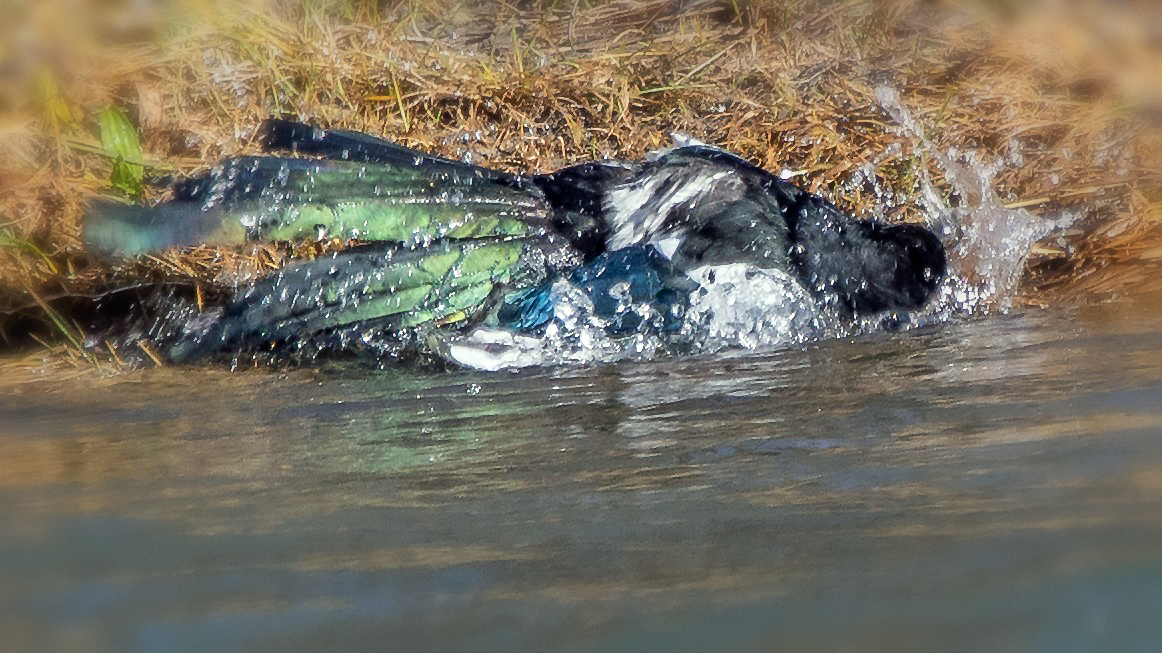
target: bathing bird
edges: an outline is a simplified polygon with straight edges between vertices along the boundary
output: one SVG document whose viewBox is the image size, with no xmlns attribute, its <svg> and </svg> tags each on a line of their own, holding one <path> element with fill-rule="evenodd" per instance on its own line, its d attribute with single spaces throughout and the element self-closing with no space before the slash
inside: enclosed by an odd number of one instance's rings
<svg viewBox="0 0 1162 653">
<path fill-rule="evenodd" d="M 542 174 L 514 174 L 429 154 L 360 133 L 271 118 L 258 131 L 267 155 L 227 158 L 207 172 L 175 184 L 171 198 L 151 208 L 98 201 L 89 209 L 84 228 L 85 245 L 95 252 L 122 258 L 175 246 L 337 238 L 353 245 L 334 254 L 291 264 L 238 290 L 221 314 L 190 329 L 166 350 L 171 361 L 189 362 L 220 352 L 267 344 L 285 344 L 346 331 L 393 333 L 428 329 L 464 331 L 480 324 L 527 334 L 543 328 L 555 314 L 553 285 L 563 279 L 582 289 L 612 331 L 632 331 L 642 325 L 623 309 L 627 302 L 655 306 L 669 330 L 696 283 L 690 273 L 711 266 L 739 264 L 786 273 L 822 307 L 849 318 L 919 310 L 934 293 L 946 270 L 942 242 L 925 227 L 852 218 L 827 201 L 725 150 L 691 141 L 649 154 L 643 161 L 585 162 Z"/>
</svg>

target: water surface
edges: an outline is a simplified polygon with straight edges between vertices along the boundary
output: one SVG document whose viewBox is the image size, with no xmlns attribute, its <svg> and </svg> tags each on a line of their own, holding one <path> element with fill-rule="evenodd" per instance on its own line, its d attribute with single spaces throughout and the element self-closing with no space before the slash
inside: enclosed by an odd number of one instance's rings
<svg viewBox="0 0 1162 653">
<path fill-rule="evenodd" d="M 755 354 L 500 372 L 375 371 L 343 365 L 275 372 L 194 368 L 142 370 L 106 378 L 0 381 L 0 626 L 6 651 L 419 651 L 944 650 L 1033 651 L 1156 650 L 1162 627 L 1162 300 L 1141 298 L 1108 304 L 1041 310 Z"/>
</svg>

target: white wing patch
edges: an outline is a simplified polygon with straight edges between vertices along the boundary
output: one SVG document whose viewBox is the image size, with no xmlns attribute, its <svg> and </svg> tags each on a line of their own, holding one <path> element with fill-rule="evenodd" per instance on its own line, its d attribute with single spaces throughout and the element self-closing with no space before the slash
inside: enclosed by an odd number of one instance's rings
<svg viewBox="0 0 1162 653">
<path fill-rule="evenodd" d="M 606 245 L 613 250 L 636 244 L 660 240 L 676 235 L 682 224 L 667 224 L 667 219 L 682 212 L 683 207 L 693 207 L 719 191 L 729 190 L 742 185 L 734 171 L 717 166 L 700 166 L 686 163 L 660 167 L 612 189 L 607 195 L 604 207 L 612 228 Z"/>
</svg>

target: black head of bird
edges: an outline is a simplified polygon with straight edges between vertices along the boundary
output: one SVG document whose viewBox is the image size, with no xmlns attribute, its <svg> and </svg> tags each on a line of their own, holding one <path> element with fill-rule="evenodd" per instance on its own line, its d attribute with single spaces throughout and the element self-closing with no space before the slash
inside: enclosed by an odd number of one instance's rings
<svg viewBox="0 0 1162 653">
<path fill-rule="evenodd" d="M 921 308 L 935 292 L 946 272 L 946 258 L 943 244 L 931 231 L 918 225 L 908 224 L 891 225 L 877 221 L 852 219 L 824 200 L 811 196 L 801 203 L 792 221 L 792 261 L 800 276 L 810 289 L 825 300 L 857 315 L 867 315 L 885 311 L 906 311 Z"/>
</svg>

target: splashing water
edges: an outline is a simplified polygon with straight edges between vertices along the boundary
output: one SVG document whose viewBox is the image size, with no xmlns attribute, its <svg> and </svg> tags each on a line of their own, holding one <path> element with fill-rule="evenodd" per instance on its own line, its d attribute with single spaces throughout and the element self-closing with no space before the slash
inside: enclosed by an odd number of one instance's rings
<svg viewBox="0 0 1162 653">
<path fill-rule="evenodd" d="M 952 150 L 942 152 L 931 143 L 920 124 L 910 113 L 893 87 L 879 86 L 875 91 L 878 102 L 911 140 L 915 149 L 935 159 L 953 192 L 961 199 L 958 206 L 950 206 L 936 189 L 925 167 L 919 166 L 921 188 L 920 201 L 930 223 L 944 240 L 949 255 L 950 273 L 933 305 L 934 313 L 945 319 L 957 315 L 1010 309 L 1028 253 L 1033 245 L 1058 230 L 1065 229 L 1075 221 L 1075 216 L 1063 215 L 1055 219 L 1040 218 L 1023 209 L 1008 209 L 990 185 L 998 169 L 982 164 L 974 153 Z"/>
<path fill-rule="evenodd" d="M 435 334 L 432 343 L 438 354 L 447 359 L 472 368 L 488 370 L 545 365 L 554 365 L 652 358 L 672 350 L 677 340 L 662 334 L 659 329 L 665 318 L 647 304 L 627 304 L 620 306 L 613 319 L 600 317 L 595 310 L 592 300 L 584 289 L 566 280 L 553 283 L 550 294 L 554 315 L 539 337 L 524 335 L 501 329 L 479 328 L 465 334 Z M 639 327 L 633 333 L 622 335 L 610 335 L 610 326 L 616 317 L 632 313 L 640 317 Z"/>
<path fill-rule="evenodd" d="M 690 337 L 699 352 L 712 352 L 731 347 L 752 349 L 800 343 L 838 329 L 838 322 L 821 309 L 804 287 L 784 271 L 763 269 L 743 264 L 698 267 L 689 274 L 700 286 L 692 295 L 683 330 Z"/>
<path fill-rule="evenodd" d="M 667 318 L 647 303 L 621 305 L 613 320 L 596 315 L 592 300 L 583 289 L 565 280 L 556 282 L 550 292 L 555 314 L 540 338 L 498 329 L 480 328 L 467 334 L 435 336 L 436 351 L 445 358 L 473 368 L 489 370 L 532 366 L 648 359 L 667 354 L 686 353 L 710 354 L 732 348 L 753 349 L 791 345 L 841 333 L 841 320 L 821 309 L 804 287 L 783 271 L 763 269 L 744 264 L 704 266 L 688 273 L 699 286 L 692 291 L 688 305 L 681 309 L 679 328 L 666 330 Z M 610 325 L 617 317 L 627 314 L 637 315 L 639 327 L 631 334 L 611 335 Z"/>
</svg>

